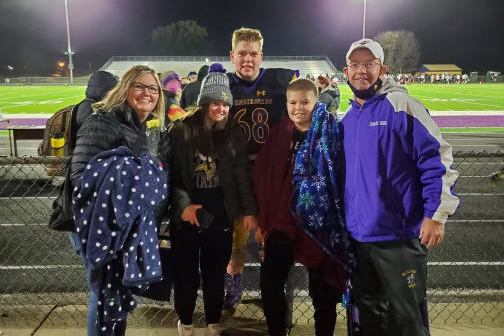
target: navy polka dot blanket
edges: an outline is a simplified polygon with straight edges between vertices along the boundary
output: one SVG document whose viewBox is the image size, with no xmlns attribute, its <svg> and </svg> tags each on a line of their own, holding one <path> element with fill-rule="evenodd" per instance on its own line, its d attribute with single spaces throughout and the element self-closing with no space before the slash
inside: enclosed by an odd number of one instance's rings
<svg viewBox="0 0 504 336">
<path fill-rule="evenodd" d="M 90 160 L 73 193 L 73 210 L 77 234 L 82 244 L 82 250 L 93 270 L 101 270 L 99 304 L 97 322 L 103 335 L 111 335 L 113 322 L 127 318 L 127 313 L 134 310 L 136 303 L 129 288 L 135 286 L 141 288 L 151 283 L 162 280 L 162 273 L 157 234 L 157 227 L 153 208 L 167 197 L 167 177 L 160 164 L 149 155 L 137 156 L 127 147 L 122 146 L 116 149 L 102 152 Z"/>
</svg>

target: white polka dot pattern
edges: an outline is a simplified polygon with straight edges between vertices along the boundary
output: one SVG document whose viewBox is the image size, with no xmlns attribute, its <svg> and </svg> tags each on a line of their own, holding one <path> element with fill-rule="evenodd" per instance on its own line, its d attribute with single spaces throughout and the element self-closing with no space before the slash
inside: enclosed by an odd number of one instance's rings
<svg viewBox="0 0 504 336">
<path fill-rule="evenodd" d="M 166 198 L 168 188 L 166 174 L 157 163 L 148 156 L 136 156 L 126 147 L 100 153 L 90 160 L 73 195 L 73 206 L 77 234 L 82 244 L 82 249 L 90 263 L 96 269 L 102 269 L 105 274 L 101 278 L 98 315 L 97 322 L 104 335 L 110 331 L 111 321 L 124 320 L 128 313 L 135 309 L 136 303 L 128 288 L 136 287 L 145 288 L 151 283 L 162 279 L 159 251 L 156 247 L 158 242 L 153 207 Z"/>
</svg>

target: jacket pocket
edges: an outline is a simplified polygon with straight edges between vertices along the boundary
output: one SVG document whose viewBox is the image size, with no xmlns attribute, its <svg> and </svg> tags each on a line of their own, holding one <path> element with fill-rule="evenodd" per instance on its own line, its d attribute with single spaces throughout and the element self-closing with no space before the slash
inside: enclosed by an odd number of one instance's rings
<svg viewBox="0 0 504 336">
<path fill-rule="evenodd" d="M 377 180 L 379 190 L 379 194 L 386 209 L 385 210 L 393 215 L 402 221 L 404 221 L 405 217 L 405 213 L 403 205 L 403 198 L 399 194 L 396 188 L 395 189 L 390 180 L 379 177 Z"/>
</svg>

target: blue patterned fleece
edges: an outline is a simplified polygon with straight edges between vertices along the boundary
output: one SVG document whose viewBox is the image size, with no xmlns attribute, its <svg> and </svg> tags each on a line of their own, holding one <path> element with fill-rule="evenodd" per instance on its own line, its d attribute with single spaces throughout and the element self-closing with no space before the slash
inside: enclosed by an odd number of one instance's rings
<svg viewBox="0 0 504 336">
<path fill-rule="evenodd" d="M 152 208 L 167 197 L 167 181 L 165 173 L 160 165 L 148 155 L 135 156 L 129 148 L 123 146 L 116 149 L 103 152 L 91 159 L 73 193 L 73 209 L 77 234 L 82 244 L 82 251 L 94 269 L 101 269 L 103 273 L 101 277 L 97 323 L 102 335 L 111 335 L 113 322 L 126 319 L 128 313 L 135 309 L 136 303 L 128 287 L 147 285 L 154 282 L 162 280 L 162 274 L 157 235 L 157 227 Z"/>
<path fill-rule="evenodd" d="M 296 221 L 308 235 L 314 239 L 326 253 L 342 264 L 342 265 L 349 274 L 356 265 L 355 255 L 352 251 L 350 236 L 346 228 L 343 202 L 339 190 L 338 172 L 343 164 L 341 134 L 338 127 L 338 122 L 334 115 L 327 111 L 324 104 L 318 103 L 314 109 L 312 117 L 312 124 L 305 139 L 297 153 L 294 170 L 294 177 L 293 181 L 295 197 Z"/>
</svg>

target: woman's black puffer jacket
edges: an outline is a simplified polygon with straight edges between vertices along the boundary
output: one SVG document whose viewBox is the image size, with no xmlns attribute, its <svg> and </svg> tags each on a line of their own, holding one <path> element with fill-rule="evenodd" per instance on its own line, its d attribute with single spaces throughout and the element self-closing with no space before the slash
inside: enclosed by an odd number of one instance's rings
<svg viewBox="0 0 504 336">
<path fill-rule="evenodd" d="M 141 124 L 136 114 L 129 106 L 122 109 L 118 109 L 107 113 L 98 111 L 87 118 L 77 134 L 76 146 L 73 155 L 71 165 L 71 177 L 73 186 L 82 173 L 90 159 L 99 153 L 122 146 L 126 146 L 133 150 L 137 146 L 136 154 L 143 154 L 148 153 L 147 142 L 144 138 L 137 145 L 137 137 L 141 134 L 145 134 L 146 128 L 146 121 Z M 170 144 L 168 135 L 166 131 L 161 132 L 158 151 L 166 172 L 168 168 L 168 162 L 163 162 L 165 158 L 169 158 Z M 152 119 L 152 114 L 146 120 Z"/>
</svg>

